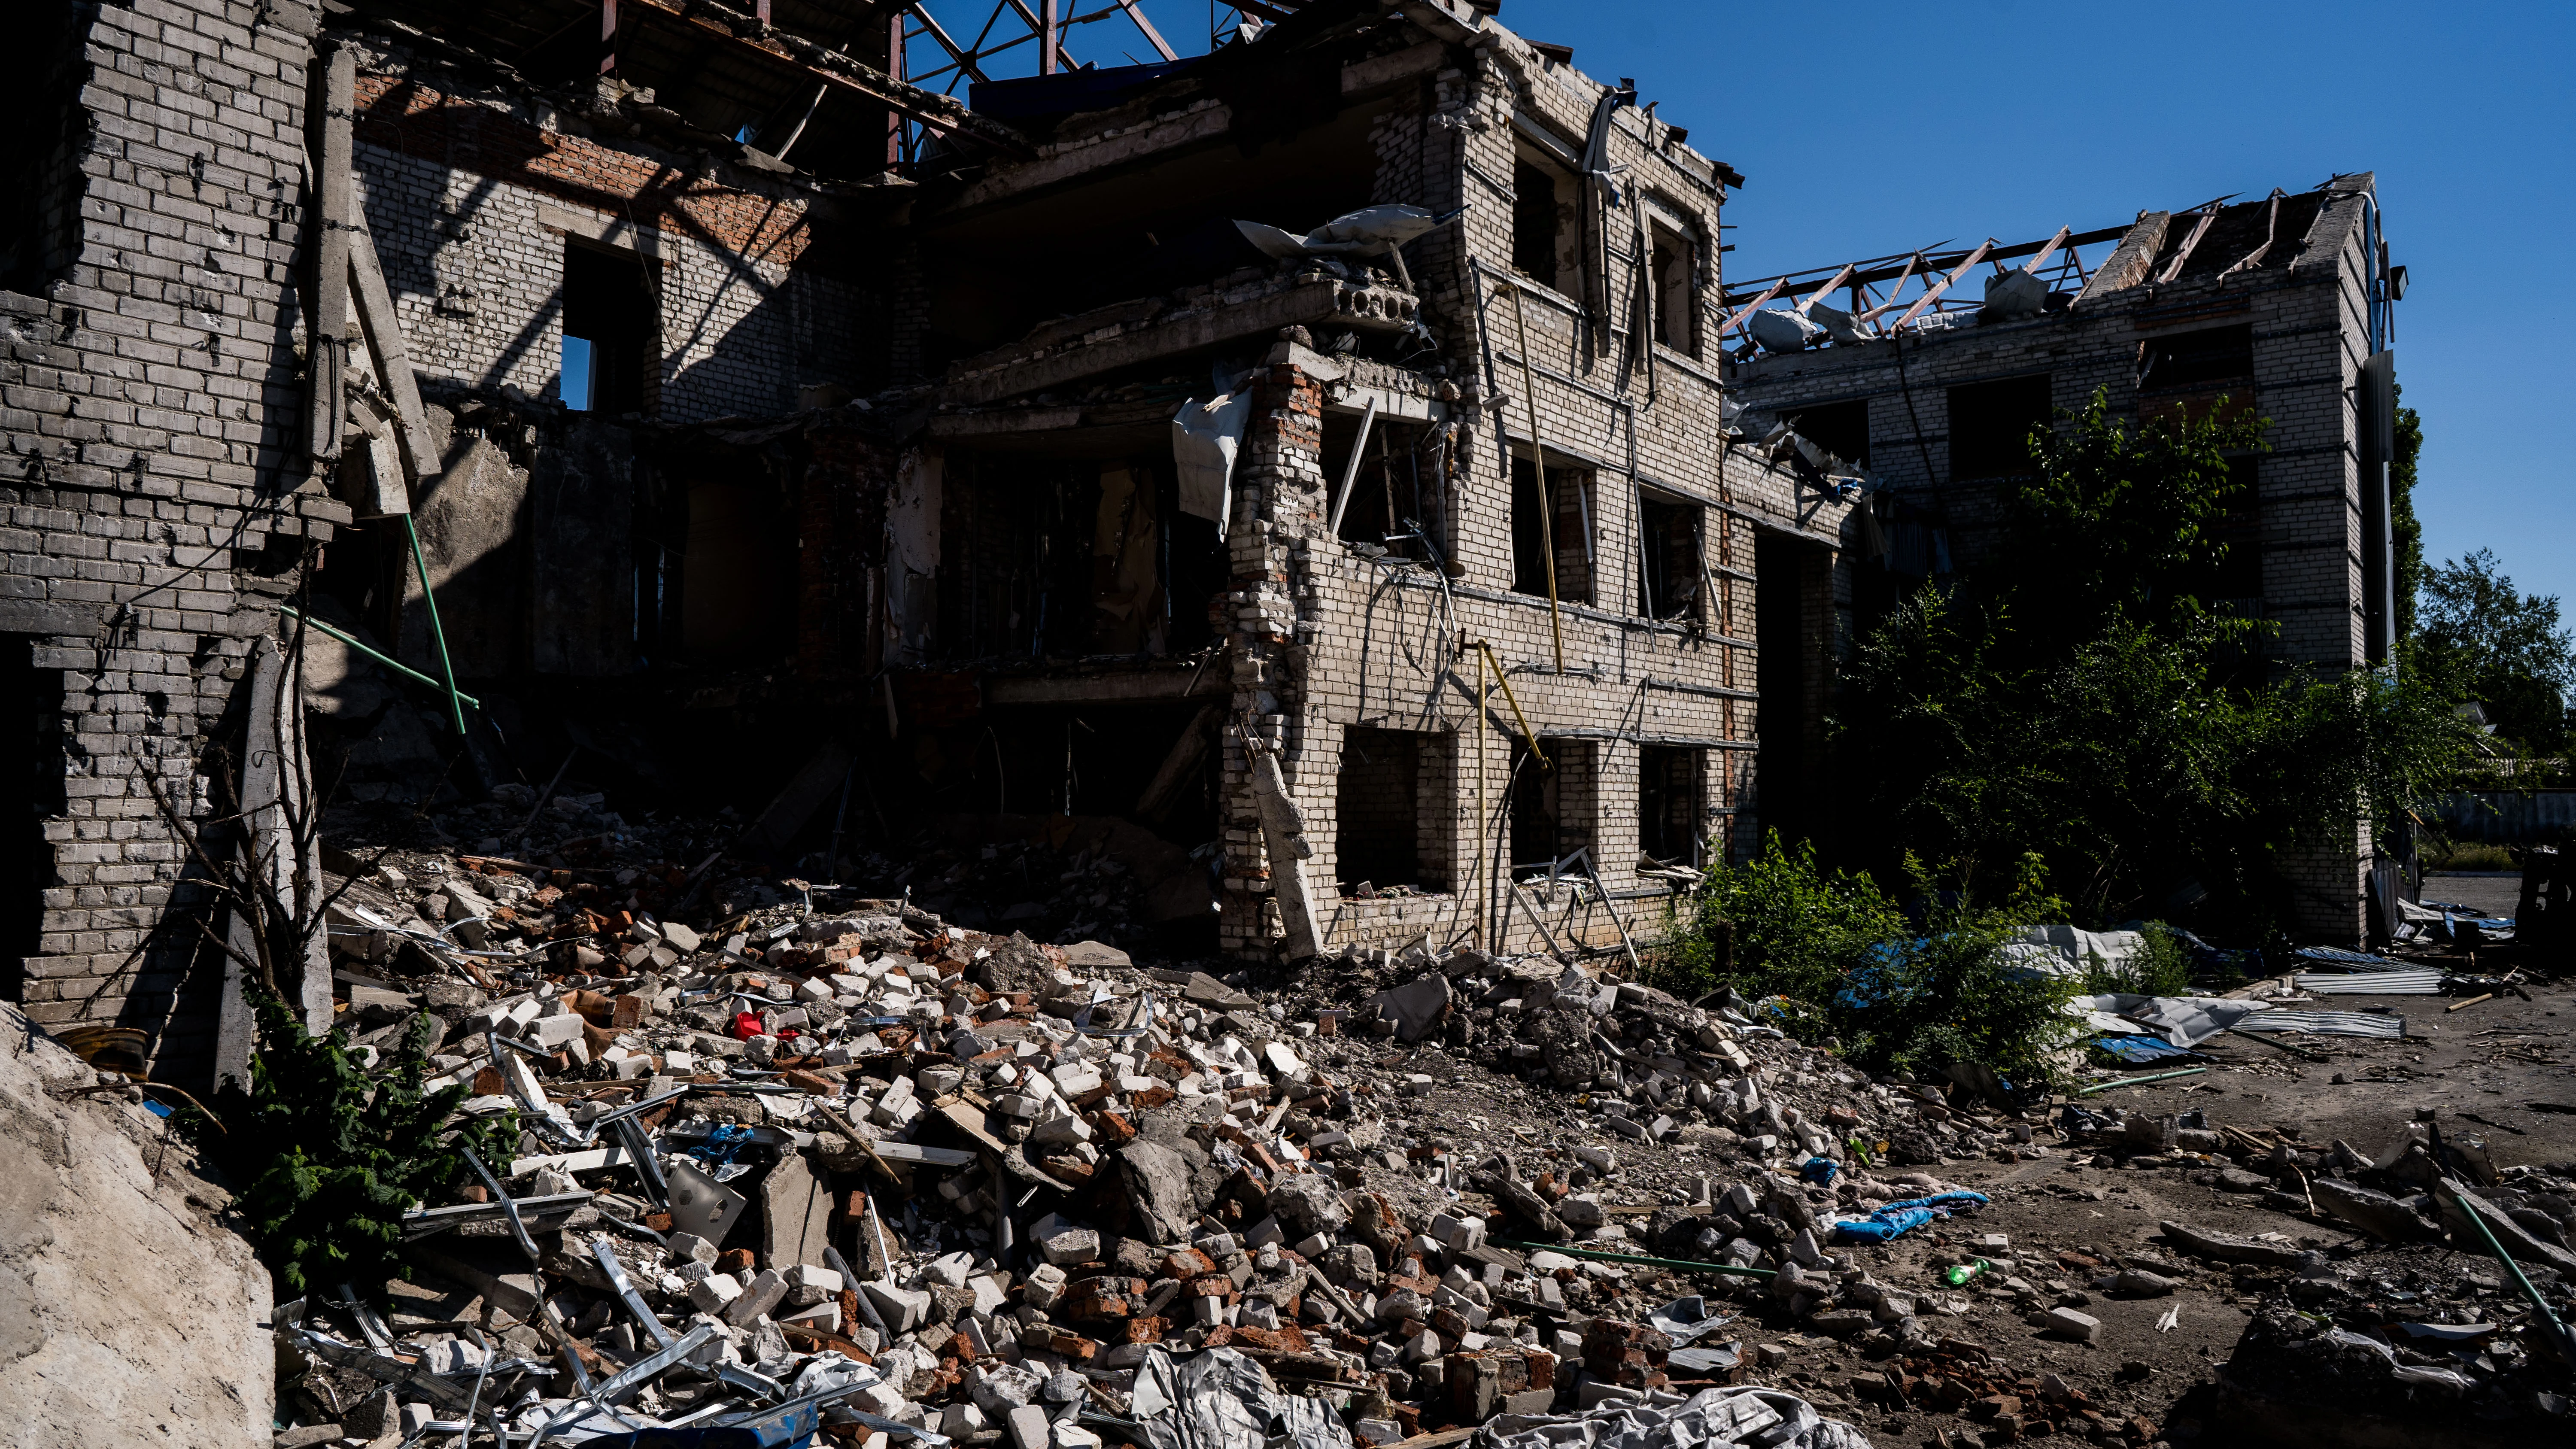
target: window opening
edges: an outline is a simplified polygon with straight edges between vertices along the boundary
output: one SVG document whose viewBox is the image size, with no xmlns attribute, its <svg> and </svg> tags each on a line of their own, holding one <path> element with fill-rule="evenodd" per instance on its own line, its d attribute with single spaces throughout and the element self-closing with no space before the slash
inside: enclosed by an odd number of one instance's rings
<svg viewBox="0 0 2576 1449">
<path fill-rule="evenodd" d="M 567 241 L 564 254 L 561 330 L 563 336 L 559 394 L 568 409 L 600 412 L 612 417 L 650 412 L 659 338 L 658 305 L 645 275 L 649 262 L 633 252 L 595 248 Z"/>
<path fill-rule="evenodd" d="M 1555 549 L 1557 595 L 1561 602 L 1587 604 L 1595 602 L 1593 583 L 1593 480 L 1589 470 L 1540 467 L 1529 458 L 1513 459 L 1514 592 L 1542 596 L 1547 593 L 1547 533 L 1552 524 Z"/>
<path fill-rule="evenodd" d="M 1700 862 L 1704 843 L 1700 828 L 1706 751 L 1688 748 L 1644 747 L 1640 749 L 1639 802 L 1639 851 L 1651 864 L 1695 866 Z"/>
<path fill-rule="evenodd" d="M 1415 885 L 1421 882 L 1420 818 L 1421 736 L 1410 732 L 1353 726 L 1345 731 L 1340 766 L 1336 776 L 1336 876 L 1340 887 L 1355 891 L 1363 882 L 1379 890 L 1392 885 Z"/>
<path fill-rule="evenodd" d="M 1666 622 L 1702 615 L 1700 605 L 1708 575 L 1704 566 L 1703 533 L 1706 512 L 1700 506 L 1666 498 L 1641 490 L 1639 497 L 1641 540 L 1639 594 L 1644 616 Z"/>
<path fill-rule="evenodd" d="M 2029 441 L 2034 430 L 2048 428 L 2053 418 L 2051 380 L 2046 374 L 1952 387 L 1947 393 L 1950 436 L 1950 476 L 1954 481 L 2030 474 L 2035 468 Z"/>
</svg>

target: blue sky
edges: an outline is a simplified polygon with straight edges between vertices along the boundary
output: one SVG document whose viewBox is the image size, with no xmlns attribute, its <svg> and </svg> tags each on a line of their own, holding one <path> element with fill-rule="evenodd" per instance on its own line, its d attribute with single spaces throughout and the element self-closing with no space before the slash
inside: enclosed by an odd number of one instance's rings
<svg viewBox="0 0 2576 1449">
<path fill-rule="evenodd" d="M 1949 9 L 1870 3 L 1807 7 L 1601 0 L 1507 0 L 1500 18 L 1528 37 L 1573 46 L 1577 66 L 1600 80 L 1633 75 L 1665 119 L 1690 127 L 1693 145 L 1749 177 L 1729 208 L 1730 276 L 1752 277 L 1955 239 L 2025 240 L 2123 222 L 2142 207 L 2187 207 L 2221 194 L 2308 189 L 2337 171 L 2376 171 L 2394 259 L 2410 268 L 2410 292 L 2397 309 L 2398 377 L 2427 434 L 2417 501 L 2432 561 L 2491 547 L 2520 587 L 2576 602 L 2576 474 L 2561 436 L 2576 386 L 2570 276 L 2558 248 L 2576 227 L 2575 5 L 2166 3 L 2148 8 L 1984 0 Z M 1184 54 L 1199 49 L 1208 21 L 1204 0 L 1146 0 L 1145 8 Z M 1113 20 L 1075 31 L 1076 55 L 1114 66 L 1142 40 Z M 988 5 L 935 5 L 950 20 Z"/>
<path fill-rule="evenodd" d="M 2187 207 L 2223 193 L 2307 189 L 2336 171 L 2376 171 L 2393 260 L 2409 267 L 2409 295 L 2395 310 L 2399 379 L 2427 434 L 2416 500 L 2430 561 L 2491 547 L 2521 588 L 2576 601 L 2576 470 L 2563 437 L 2576 395 L 2576 346 L 2558 246 L 2576 221 L 2575 5 L 2183 4 L 2137 8 L 1978 0 L 1945 13 L 1914 5 L 1844 4 L 1825 9 L 1509 0 L 1500 17 L 1526 36 L 1574 46 L 1576 66 L 1599 80 L 1632 75 L 1663 118 L 1690 127 L 1692 144 L 1748 176 L 1728 211 L 1728 274 L 1748 278 L 1955 239 L 2016 241 L 2119 223 L 2143 207 Z"/>
</svg>

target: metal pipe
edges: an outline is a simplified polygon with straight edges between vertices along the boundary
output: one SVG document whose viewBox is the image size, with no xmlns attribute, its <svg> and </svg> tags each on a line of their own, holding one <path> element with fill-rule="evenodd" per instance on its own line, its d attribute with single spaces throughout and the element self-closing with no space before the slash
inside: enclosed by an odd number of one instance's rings
<svg viewBox="0 0 2576 1449">
<path fill-rule="evenodd" d="M 2479 1213 L 2461 1198 L 2456 1188 L 2446 1183 L 2441 1185 L 2463 1216 L 2471 1223 L 2486 1246 L 2503 1265 L 2514 1280 L 2520 1293 L 2546 1325 L 2551 1346 L 2572 1366 L 2576 1366 L 2576 1339 L 2555 1315 L 2539 1292 L 2534 1288 L 2517 1263 L 2498 1241 Z"/>
<path fill-rule="evenodd" d="M 444 686 L 451 704 L 452 721 L 460 739 L 467 738 L 460 695 L 456 685 L 452 662 L 444 636 L 413 514 L 406 512 L 402 517 L 423 590 L 425 606 L 444 677 Z"/>
<path fill-rule="evenodd" d="M 298 619 L 361 653 L 374 662 L 419 683 L 435 689 L 444 688 L 438 680 L 414 670 L 322 620 L 314 618 L 290 605 L 280 604 L 281 612 Z M 458 693 L 455 698 L 479 710 L 483 707 L 475 697 Z"/>
<path fill-rule="evenodd" d="M 1494 657 L 1489 643 L 1479 640 L 1476 645 L 1492 663 L 1497 679 L 1507 700 L 1528 741 L 1531 752 L 1543 769 L 1553 771 L 1553 765 L 1545 756 L 1536 732 L 1519 705 L 1499 659 Z"/>
<path fill-rule="evenodd" d="M 2208 1067 L 2192 1067 L 2174 1071 L 2149 1075 L 2123 1078 L 2082 1088 L 2071 1094 L 2081 1096 L 2120 1087 L 2154 1082 L 2202 1074 L 2208 1071 Z"/>
</svg>

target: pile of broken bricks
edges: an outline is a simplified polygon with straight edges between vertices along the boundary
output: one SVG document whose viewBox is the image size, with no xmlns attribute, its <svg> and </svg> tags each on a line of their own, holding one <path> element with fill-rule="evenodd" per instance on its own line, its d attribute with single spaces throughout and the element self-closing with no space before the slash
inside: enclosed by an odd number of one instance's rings
<svg viewBox="0 0 2576 1449">
<path fill-rule="evenodd" d="M 1151 1443 L 1155 1377 L 1219 1353 L 1284 1403 L 1321 1404 L 1333 1442 L 1392 1443 L 1505 1415 L 1671 1410 L 1697 1392 L 1734 1393 L 1755 1367 L 1722 1336 L 1727 1298 L 1895 1353 L 1937 1346 L 1910 1293 L 1877 1282 L 1835 1243 L 1836 1222 L 1943 1186 L 1923 1172 L 1879 1177 L 1885 1159 L 2045 1152 L 2007 1117 L 1925 1083 L 1874 1081 L 1754 1023 L 1741 1001 L 1694 1006 L 1586 964 L 1419 951 L 1319 963 L 1330 984 L 1262 995 L 1195 970 L 1140 968 L 1117 949 L 969 932 L 898 900 L 818 913 L 804 900 L 695 930 L 629 905 L 586 935 L 516 942 L 455 931 L 544 874 L 491 860 L 335 934 L 352 1025 L 380 1045 L 424 1010 L 439 1019 L 431 1083 L 467 1085 L 470 1111 L 516 1113 L 520 1153 L 452 1202 L 424 1205 L 406 1223 L 423 1287 L 397 1286 L 389 1314 L 338 1294 L 281 1308 L 278 1331 L 299 1372 L 284 1398 L 308 1425 L 365 1431 L 586 1438 L 648 1425 L 709 1426 L 809 1415 L 813 1430 L 844 1442 L 1007 1443 L 1013 1449 L 1092 1449 L 1101 1439 Z M 1406 1051 L 1445 1042 L 1592 1113 L 1593 1132 L 1512 1153 L 1427 1130 Z M 1631 1181 L 1611 1147 L 1624 1142 L 1700 1152 L 1710 1169 L 1686 1190 Z"/>
</svg>

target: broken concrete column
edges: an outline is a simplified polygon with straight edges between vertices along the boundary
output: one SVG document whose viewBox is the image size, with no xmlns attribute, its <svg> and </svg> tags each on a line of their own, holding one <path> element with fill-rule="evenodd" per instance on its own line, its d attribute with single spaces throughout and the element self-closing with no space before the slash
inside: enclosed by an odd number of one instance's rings
<svg viewBox="0 0 2576 1449">
<path fill-rule="evenodd" d="M 1287 955 L 1294 960 L 1321 954 L 1322 933 L 1302 863 L 1314 853 L 1305 836 L 1305 820 L 1295 805 L 1276 751 L 1257 748 L 1250 749 L 1251 778 L 1259 807 L 1272 882 L 1287 940 Z"/>
</svg>

